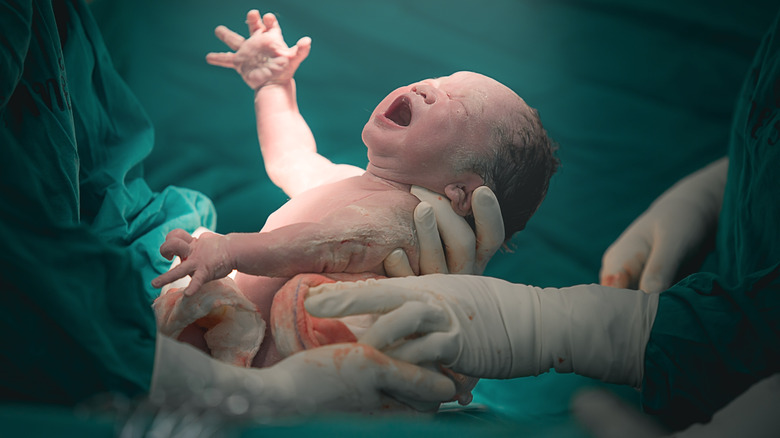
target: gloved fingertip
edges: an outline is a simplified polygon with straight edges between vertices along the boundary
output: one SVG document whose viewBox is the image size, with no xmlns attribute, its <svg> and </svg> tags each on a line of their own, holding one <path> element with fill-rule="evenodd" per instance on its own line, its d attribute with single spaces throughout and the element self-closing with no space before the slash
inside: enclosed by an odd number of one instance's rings
<svg viewBox="0 0 780 438">
<path fill-rule="evenodd" d="M 422 200 L 414 210 L 414 215 L 416 220 L 425 221 L 429 221 L 434 214 L 434 210 L 430 203 L 423 201 Z"/>
<path fill-rule="evenodd" d="M 325 283 L 327 284 L 323 284 L 312 287 L 309 288 L 308 291 L 306 300 L 308 301 L 310 299 L 329 290 L 328 286 L 332 283 Z"/>
<path fill-rule="evenodd" d="M 456 385 L 451 379 L 440 373 L 428 370 L 424 370 L 424 374 L 418 378 L 403 383 L 404 388 L 393 388 L 390 392 L 396 397 L 413 406 L 409 401 L 420 402 L 446 402 L 454 399 L 457 393 Z M 402 376 L 401 379 L 407 379 L 407 377 Z"/>
<path fill-rule="evenodd" d="M 616 288 L 627 288 L 629 283 L 629 279 L 626 273 L 621 271 L 621 272 L 610 274 L 602 274 L 600 282 L 601 285 Z"/>
<path fill-rule="evenodd" d="M 398 263 L 401 261 L 404 254 L 404 251 L 400 249 L 394 249 L 386 258 L 386 260 L 390 263 Z"/>
<path fill-rule="evenodd" d="M 489 187 L 485 186 L 481 186 L 474 190 L 473 197 L 473 201 L 471 201 L 481 207 L 489 206 L 498 204 L 497 198 L 494 193 Z"/>
<path fill-rule="evenodd" d="M 409 265 L 408 259 L 404 251 L 400 249 L 395 249 L 385 258 L 384 263 L 384 267 L 387 274 L 392 277 L 399 276 L 403 276 L 400 274 L 405 274 L 405 265 Z"/>
<path fill-rule="evenodd" d="M 322 302 L 321 296 L 314 296 L 308 295 L 304 300 L 303 304 L 306 311 L 313 316 L 319 316 L 320 306 Z"/>
<path fill-rule="evenodd" d="M 439 400 L 452 400 L 456 395 L 456 386 L 454 382 L 449 378 L 442 375 L 441 376 L 437 376 L 437 380 L 433 392 L 436 394 L 435 398 Z"/>
</svg>

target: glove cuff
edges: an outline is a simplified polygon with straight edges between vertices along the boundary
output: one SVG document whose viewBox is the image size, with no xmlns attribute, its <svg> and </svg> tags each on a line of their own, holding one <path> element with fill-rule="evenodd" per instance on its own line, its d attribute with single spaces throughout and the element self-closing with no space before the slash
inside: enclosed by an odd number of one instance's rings
<svg viewBox="0 0 780 438">
<path fill-rule="evenodd" d="M 559 372 L 566 373 L 572 372 L 606 382 L 630 385 L 637 388 L 641 385 L 644 369 L 644 355 L 657 308 L 658 294 L 647 294 L 640 291 L 610 288 L 597 285 L 583 285 L 561 289 L 545 289 L 539 294 L 541 306 L 541 341 L 540 370 L 545 371 L 552 368 Z"/>
<path fill-rule="evenodd" d="M 547 372 L 552 369 L 562 373 L 575 373 L 612 383 L 626 384 L 639 387 L 643 378 L 645 350 L 657 309 L 658 295 L 634 290 L 617 289 L 596 285 L 584 285 L 561 289 L 549 288 L 543 289 L 526 286 L 516 285 L 501 295 L 501 307 L 509 342 L 512 347 L 512 361 L 505 377 L 516 377 L 536 375 Z"/>
</svg>

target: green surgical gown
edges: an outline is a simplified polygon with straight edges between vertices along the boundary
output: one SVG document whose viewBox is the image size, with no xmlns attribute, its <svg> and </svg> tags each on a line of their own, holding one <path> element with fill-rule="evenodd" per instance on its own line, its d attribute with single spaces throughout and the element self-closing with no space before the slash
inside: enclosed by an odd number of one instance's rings
<svg viewBox="0 0 780 438">
<path fill-rule="evenodd" d="M 0 1 L 0 256 L 0 331 L 3 341 L 0 351 L 0 392 L 3 401 L 32 401 L 72 405 L 98 393 L 110 391 L 133 395 L 147 391 L 151 376 L 156 328 L 150 305 L 156 293 L 148 283 L 169 264 L 158 253 L 159 246 L 172 228 L 215 227 L 215 213 L 210 200 L 196 192 L 171 186 L 159 193 L 151 191 L 143 177 L 142 162 L 154 144 L 153 129 L 142 108 L 114 69 L 94 21 L 84 1 Z"/>
</svg>

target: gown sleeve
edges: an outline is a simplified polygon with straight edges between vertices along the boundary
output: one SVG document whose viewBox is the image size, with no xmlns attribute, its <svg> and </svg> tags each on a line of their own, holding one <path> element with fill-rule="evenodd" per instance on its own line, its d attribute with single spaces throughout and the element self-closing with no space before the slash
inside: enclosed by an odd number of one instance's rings
<svg viewBox="0 0 780 438">
<path fill-rule="evenodd" d="M 642 400 L 645 411 L 656 415 L 662 423 L 674 430 L 679 430 L 694 422 L 707 422 L 713 413 L 760 380 L 780 371 L 780 172 L 780 121 L 778 99 L 780 95 L 780 44 L 778 16 L 764 38 L 743 84 L 734 114 L 729 147 L 729 169 L 722 210 L 719 218 L 712 272 L 700 272 L 687 277 L 660 295 L 658 311 L 646 351 Z"/>
</svg>

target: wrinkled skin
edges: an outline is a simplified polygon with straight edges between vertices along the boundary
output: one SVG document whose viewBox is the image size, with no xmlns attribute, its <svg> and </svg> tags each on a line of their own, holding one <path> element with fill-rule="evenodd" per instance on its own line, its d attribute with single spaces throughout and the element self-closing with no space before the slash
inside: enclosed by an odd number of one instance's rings
<svg viewBox="0 0 780 438">
<path fill-rule="evenodd" d="M 417 248 L 412 216 L 418 201 L 413 195 L 366 174 L 315 188 L 295 197 L 270 216 L 260 233 L 271 237 L 264 246 L 255 246 L 252 241 L 250 251 L 257 254 L 252 260 L 266 260 L 270 263 L 256 263 L 255 269 L 266 272 L 269 276 L 249 274 L 239 270 L 235 276 L 235 284 L 244 296 L 255 305 L 263 321 L 270 321 L 272 302 L 275 294 L 288 279 L 295 274 L 312 272 L 333 273 L 368 273 L 384 275 L 383 261 L 395 248 L 404 248 L 412 261 L 413 269 L 417 269 Z M 281 359 L 272 340 L 269 327 L 265 331 L 264 340 L 252 365 L 258 367 L 268 367 Z M 191 327 L 186 332 L 185 339 L 204 349 L 205 345 L 197 340 L 205 331 Z M 214 253 L 205 247 L 197 249 L 185 257 L 192 260 L 200 250 L 209 255 Z M 217 240 L 225 236 L 207 234 L 193 240 Z M 203 315 L 190 312 L 193 323 Z M 191 299 L 193 303 L 198 302 L 195 298 L 204 292 L 200 290 Z M 231 281 L 226 278 L 218 281 Z"/>
</svg>

